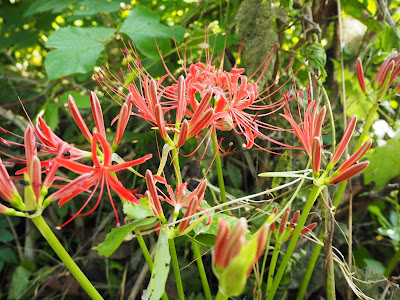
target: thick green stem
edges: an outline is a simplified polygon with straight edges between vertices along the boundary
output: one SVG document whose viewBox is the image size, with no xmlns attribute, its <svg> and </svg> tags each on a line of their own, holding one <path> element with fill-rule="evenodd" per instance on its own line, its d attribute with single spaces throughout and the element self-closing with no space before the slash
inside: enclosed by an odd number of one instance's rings
<svg viewBox="0 0 400 300">
<path fill-rule="evenodd" d="M 321 250 L 322 250 L 323 246 L 319 244 L 316 244 L 310 258 L 305 274 L 304 274 L 302 282 L 297 295 L 296 300 L 303 300 L 310 280 L 312 275 Z M 321 229 L 321 232 L 319 238 L 320 240 L 322 237 L 323 232 Z"/>
<path fill-rule="evenodd" d="M 179 160 L 178 151 L 176 149 L 172 149 L 171 151 L 172 157 L 172 161 L 175 168 L 175 172 L 177 177 L 178 182 L 181 183 L 182 183 L 182 179 L 180 169 Z"/>
<path fill-rule="evenodd" d="M 284 274 L 285 270 L 294 251 L 297 242 L 300 236 L 301 232 L 313 205 L 321 191 L 322 191 L 323 187 L 316 186 L 314 185 L 307 200 L 302 213 L 292 237 L 289 244 L 285 254 L 282 260 L 276 275 L 273 282 L 271 289 L 267 296 L 267 300 L 273 300 L 276 292 L 279 286 L 281 280 Z"/>
<path fill-rule="evenodd" d="M 170 239 L 168 240 L 169 244 L 171 259 L 173 267 L 176 283 L 179 299 L 181 300 L 185 299 L 182 282 L 180 274 L 180 270 L 178 260 L 175 246 L 174 239 Z"/>
<path fill-rule="evenodd" d="M 217 296 L 216 294 L 215 300 L 226 300 L 229 298 L 225 296 L 224 296 L 221 291 L 218 291 Z"/>
<path fill-rule="evenodd" d="M 273 276 L 275 272 L 276 264 L 280 253 L 280 249 L 282 244 L 278 241 L 276 241 L 273 254 L 271 260 L 268 273 L 267 284 L 266 290 L 266 294 L 267 296 L 272 286 L 273 280 Z"/>
<path fill-rule="evenodd" d="M 394 255 L 389 262 L 384 272 L 384 276 L 387 277 L 389 277 L 394 269 L 398 263 L 400 259 L 400 247 L 395 253 Z"/>
<path fill-rule="evenodd" d="M 215 164 L 217 171 L 218 180 L 220 192 L 221 202 L 223 203 L 227 202 L 225 187 L 224 181 L 222 168 L 221 159 L 218 152 L 217 140 L 215 135 L 213 132 L 212 137 L 214 152 L 216 156 L 215 160 Z"/>
<path fill-rule="evenodd" d="M 325 260 L 324 264 L 326 281 L 325 283 L 327 300 L 336 300 L 335 287 L 334 268 L 332 254 L 332 248 L 333 230 L 332 217 L 329 209 L 326 205 L 322 205 L 321 214 L 324 215 L 324 232 L 323 236 L 325 255 Z"/>
<path fill-rule="evenodd" d="M 31 219 L 46 240 L 71 273 L 79 283 L 82 287 L 92 299 L 103 299 L 103 298 L 84 274 L 64 248 L 45 221 L 41 215 Z"/>
<path fill-rule="evenodd" d="M 197 242 L 193 240 L 192 241 L 192 247 L 194 255 L 194 257 L 196 260 L 198 268 L 199 273 L 203 287 L 204 292 L 206 300 L 212 300 L 212 297 L 205 270 L 202 260 L 200 250 Z"/>
</svg>

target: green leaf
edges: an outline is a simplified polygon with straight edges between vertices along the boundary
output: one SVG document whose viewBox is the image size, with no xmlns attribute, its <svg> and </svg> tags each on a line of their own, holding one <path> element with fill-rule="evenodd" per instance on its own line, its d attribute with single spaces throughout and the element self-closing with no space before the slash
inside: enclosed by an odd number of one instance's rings
<svg viewBox="0 0 400 300">
<path fill-rule="evenodd" d="M 382 51 L 387 52 L 391 52 L 394 50 L 400 49 L 400 32 L 398 27 L 396 26 L 387 26 L 380 31 L 378 35 L 378 39 L 380 42 L 380 46 Z"/>
<path fill-rule="evenodd" d="M 0 229 L 0 242 L 2 242 L 6 243 L 11 241 L 15 238 L 14 237 L 8 230 L 1 228 Z"/>
<path fill-rule="evenodd" d="M 160 232 L 157 248 L 155 255 L 153 269 L 148 287 L 143 293 L 142 300 L 146 300 L 148 299 L 152 300 L 156 300 L 160 299 L 165 290 L 165 286 L 169 272 L 170 268 L 170 256 L 168 240 L 168 235 L 164 227 Z"/>
<path fill-rule="evenodd" d="M 325 72 L 326 58 L 327 58 L 325 50 L 322 45 L 318 44 L 311 44 L 313 45 L 308 45 L 305 49 L 305 56 L 309 57 L 309 62 L 315 69 L 319 70 L 323 77 L 327 76 L 326 70 Z"/>
<path fill-rule="evenodd" d="M 233 187 L 238 188 L 238 190 L 241 186 L 243 181 L 243 175 L 240 168 L 230 162 L 228 162 L 226 166 L 226 173 Z"/>
<path fill-rule="evenodd" d="M 72 4 L 78 0 L 54 0 L 50 1 L 46 0 L 38 0 L 33 2 L 25 12 L 23 17 L 27 17 L 38 13 L 48 12 L 55 13 L 59 13 L 67 8 Z"/>
<path fill-rule="evenodd" d="M 77 73 L 86 73 L 91 71 L 96 64 L 96 62 L 100 54 L 104 49 L 104 44 L 111 38 L 115 31 L 113 28 L 98 27 L 94 28 L 72 27 L 65 27 L 57 31 L 50 36 L 46 44 L 46 47 L 57 49 L 49 52 L 44 62 L 47 73 L 50 80 Z"/>
<path fill-rule="evenodd" d="M 44 118 L 46 122 L 49 127 L 54 131 L 55 128 L 57 127 L 59 120 L 58 105 L 54 103 L 48 103 L 46 106 L 45 111 L 43 115 L 43 120 Z"/>
<path fill-rule="evenodd" d="M 29 285 L 29 278 L 32 272 L 26 268 L 22 265 L 19 265 L 15 270 L 12 277 L 11 284 L 9 291 L 8 299 L 11 300 L 15 299 L 19 299 L 21 298 L 23 294 L 25 294 L 28 289 Z"/>
<path fill-rule="evenodd" d="M 0 260 L 4 260 L 5 261 L 8 263 L 18 263 L 18 260 L 16 255 L 11 248 L 0 248 Z"/>
<path fill-rule="evenodd" d="M 128 234 L 134 230 L 140 227 L 153 224 L 157 221 L 155 218 L 149 218 L 147 219 L 139 220 L 122 226 L 118 228 L 113 228 L 110 233 L 107 234 L 104 242 L 99 244 L 98 246 L 93 248 L 98 251 L 99 255 L 103 255 L 103 256 L 107 257 L 111 256 L 114 251 L 118 248 Z"/>
<path fill-rule="evenodd" d="M 151 208 L 148 198 L 144 197 L 139 199 L 139 205 L 136 205 L 127 201 L 124 205 L 123 208 L 124 213 L 131 219 L 135 220 L 138 219 L 142 219 L 148 217 L 152 217 L 154 216 L 154 212 Z"/>
<path fill-rule="evenodd" d="M 64 104 L 68 104 L 68 98 L 70 94 L 74 99 L 78 108 L 81 109 L 87 109 L 91 107 L 90 101 L 90 97 L 87 95 L 81 95 L 80 93 L 73 91 L 68 91 L 64 93 L 63 93 L 60 98 L 60 103 Z"/>
<path fill-rule="evenodd" d="M 393 162 L 396 162 L 400 156 L 400 132 L 397 135 L 387 142 L 385 146 L 374 149 L 376 151 L 371 151 L 366 156 L 370 162 L 369 166 L 364 170 L 364 181 L 366 185 L 373 181 L 376 183 L 374 189 L 378 190 L 384 187 L 393 178 L 400 175 L 400 164 Z"/>
<path fill-rule="evenodd" d="M 132 9 L 123 24 L 120 31 L 128 35 L 138 49 L 145 55 L 153 59 L 159 59 L 159 54 L 154 39 L 156 38 L 159 49 L 165 53 L 171 49 L 171 43 L 170 41 L 173 37 L 171 28 L 165 25 L 160 23 L 160 16 L 147 7 L 141 6 L 139 5 Z M 178 36 L 182 36 L 181 32 L 184 29 L 179 29 Z"/>
<path fill-rule="evenodd" d="M 368 29 L 372 31 L 377 32 L 382 28 L 382 24 L 378 21 L 374 19 L 374 14 L 368 10 L 368 1 L 350 0 L 344 0 L 342 3 L 344 12 L 356 19 L 365 25 Z"/>
<path fill-rule="evenodd" d="M 103 0 L 86 0 L 78 3 L 74 5 L 76 7 L 81 9 L 75 11 L 75 16 L 89 16 L 94 15 L 100 12 L 114 12 L 119 10 L 120 8 L 120 2 L 122 1 L 116 0 L 107 1 Z"/>
</svg>

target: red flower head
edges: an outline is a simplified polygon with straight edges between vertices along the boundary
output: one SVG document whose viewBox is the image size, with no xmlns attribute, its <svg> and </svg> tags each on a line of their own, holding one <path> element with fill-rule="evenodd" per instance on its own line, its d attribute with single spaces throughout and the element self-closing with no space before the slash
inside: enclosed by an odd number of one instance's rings
<svg viewBox="0 0 400 300">
<path fill-rule="evenodd" d="M 56 162 L 61 166 L 66 168 L 80 175 L 80 176 L 56 192 L 49 196 L 48 201 L 54 201 L 60 199 L 58 203 L 61 206 L 79 194 L 88 191 L 93 186 L 95 187 L 90 193 L 89 197 L 79 210 L 73 217 L 63 224 L 59 229 L 72 221 L 75 217 L 88 215 L 96 209 L 103 195 L 104 185 L 106 186 L 107 192 L 117 220 L 117 226 L 119 226 L 119 220 L 111 194 L 110 188 L 116 192 L 120 197 L 126 200 L 137 204 L 138 201 L 131 191 L 127 190 L 117 178 L 112 173 L 143 163 L 152 157 L 152 153 L 141 158 L 131 161 L 115 165 L 112 165 L 112 154 L 110 145 L 102 134 L 98 133 L 94 133 L 92 137 L 92 154 L 93 166 L 88 166 L 84 164 L 77 162 L 61 158 L 56 158 Z M 90 201 L 100 186 L 100 190 L 96 204 L 87 212 L 81 213 Z M 99 141 L 103 154 L 102 163 L 98 156 L 97 147 Z"/>
</svg>

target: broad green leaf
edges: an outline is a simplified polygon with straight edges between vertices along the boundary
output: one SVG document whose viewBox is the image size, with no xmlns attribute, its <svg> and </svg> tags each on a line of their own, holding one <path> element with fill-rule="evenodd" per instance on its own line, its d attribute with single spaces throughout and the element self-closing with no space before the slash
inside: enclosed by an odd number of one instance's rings
<svg viewBox="0 0 400 300">
<path fill-rule="evenodd" d="M 48 103 L 46 106 L 45 111 L 43 115 L 43 118 L 46 122 L 49 127 L 53 130 L 56 128 L 59 122 L 59 116 L 58 109 L 58 105 L 54 103 Z"/>
<path fill-rule="evenodd" d="M 49 12 L 54 13 L 58 13 L 69 7 L 69 5 L 73 4 L 73 3 L 78 1 L 76 0 L 54 0 L 50 1 L 46 0 L 38 0 L 33 2 L 25 12 L 23 17 L 27 17 L 38 13 Z"/>
<path fill-rule="evenodd" d="M 64 104 L 68 104 L 68 98 L 70 94 L 74 99 L 78 108 L 81 109 L 87 109 L 91 107 L 89 95 L 81 95 L 80 93 L 73 91 L 68 91 L 64 93 L 63 93 L 60 98 L 60 103 Z"/>
<path fill-rule="evenodd" d="M 46 44 L 46 47 L 57 48 L 49 52 L 45 60 L 45 66 L 49 79 L 54 79 L 77 73 L 86 73 L 92 71 L 100 54 L 104 49 L 105 43 L 111 38 L 115 31 L 113 28 L 97 27 L 90 28 L 76 27 L 65 27 L 57 31 L 50 36 Z"/>
<path fill-rule="evenodd" d="M 0 261 L 3 260 L 7 262 L 8 263 L 18 263 L 18 260 L 16 255 L 11 248 L 0 248 Z"/>
<path fill-rule="evenodd" d="M 114 251 L 118 248 L 123 241 L 127 235 L 135 229 L 137 229 L 142 226 L 153 224 L 157 220 L 154 218 L 149 218 L 147 219 L 139 220 L 122 226 L 118 228 L 113 228 L 110 233 L 107 234 L 104 242 L 99 244 L 98 246 L 93 248 L 98 251 L 99 255 L 102 255 L 107 257 L 111 256 Z"/>
<path fill-rule="evenodd" d="M 165 53 L 171 49 L 171 40 L 173 36 L 171 28 L 161 23 L 160 22 L 160 16 L 147 7 L 141 6 L 140 5 L 132 9 L 123 24 L 120 31 L 128 35 L 138 49 L 145 55 L 153 59 L 159 59 L 159 54 L 154 39 L 156 38 L 159 49 Z M 181 36 L 180 32 L 177 33 Z"/>
<path fill-rule="evenodd" d="M 11 285 L 9 289 L 8 299 L 11 300 L 18 299 L 22 298 L 23 294 L 25 294 L 28 289 L 29 285 L 29 278 L 32 272 L 21 264 L 21 265 L 16 268 L 12 276 Z"/>
<path fill-rule="evenodd" d="M 14 239 L 14 235 L 13 237 L 12 233 L 5 229 L 1 228 L 0 229 L 0 242 L 2 242 L 6 243 L 11 241 Z"/>
<path fill-rule="evenodd" d="M 400 133 L 394 137 L 390 140 L 389 140 L 385 146 L 374 149 L 374 151 L 370 151 L 366 156 L 370 162 L 369 166 L 364 170 L 364 180 L 365 184 L 369 184 L 371 182 L 375 182 L 375 186 L 374 189 L 378 190 L 382 188 L 393 178 L 400 174 L 400 164 L 393 162 L 397 162 L 400 155 Z"/>
<path fill-rule="evenodd" d="M 105 0 L 87 0 L 76 3 L 74 6 L 81 9 L 75 11 L 75 16 L 87 16 L 94 15 L 100 12 L 114 12 L 119 10 L 120 8 L 120 2 L 122 1 L 116 0 L 107 1 Z"/>
<path fill-rule="evenodd" d="M 241 251 L 237 256 L 233 258 L 226 268 L 221 272 L 219 279 L 219 288 L 224 295 L 228 297 L 239 296 L 242 292 L 246 284 L 247 278 L 247 272 L 252 265 L 254 259 L 257 252 L 257 239 L 253 238 L 249 243 L 242 247 Z"/>
<path fill-rule="evenodd" d="M 170 259 L 171 259 L 169 250 L 168 235 L 165 229 L 163 227 L 160 232 L 157 248 L 155 255 L 153 269 L 148 287 L 143 293 L 142 300 L 156 300 L 160 299 L 165 290 L 165 286 L 170 268 Z"/>
<path fill-rule="evenodd" d="M 123 209 L 124 213 L 131 219 L 135 220 L 138 219 L 142 219 L 148 217 L 152 217 L 154 216 L 154 212 L 151 208 L 149 200 L 146 197 L 140 198 L 139 206 L 129 202 L 124 203 Z"/>
<path fill-rule="evenodd" d="M 398 27 L 396 26 L 387 26 L 380 31 L 378 35 L 378 39 L 380 42 L 381 50 L 385 52 L 392 52 L 395 48 L 395 50 L 400 49 L 400 31 Z"/>
</svg>

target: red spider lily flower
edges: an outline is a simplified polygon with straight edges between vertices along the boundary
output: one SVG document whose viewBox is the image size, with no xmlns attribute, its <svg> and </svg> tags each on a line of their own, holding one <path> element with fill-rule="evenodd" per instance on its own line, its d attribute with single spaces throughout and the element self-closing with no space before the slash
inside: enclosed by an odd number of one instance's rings
<svg viewBox="0 0 400 300">
<path fill-rule="evenodd" d="M 314 139 L 312 147 L 312 166 L 313 174 L 318 177 L 320 168 L 321 163 L 321 159 L 322 145 L 320 137 L 314 137 Z"/>
<path fill-rule="evenodd" d="M 134 46 L 129 42 L 122 51 L 127 63 L 127 70 L 138 79 L 140 88 L 133 84 L 126 87 L 123 82 L 111 73 L 111 79 L 101 71 L 94 77 L 111 97 L 109 91 L 124 99 L 127 95 L 121 87 L 125 87 L 133 96 L 133 102 L 138 115 L 159 128 L 164 140 L 167 133 L 163 128 L 163 119 L 168 119 L 168 124 L 164 125 L 179 134 L 179 139 L 175 136 L 174 143 L 176 147 L 181 147 L 186 139 L 194 136 L 198 137 L 204 128 L 211 127 L 207 135 L 201 142 L 207 141 L 207 146 L 212 133 L 216 134 L 216 130 L 233 130 L 240 134 L 245 136 L 246 140 L 244 147 L 251 148 L 254 144 L 254 139 L 258 136 L 285 147 L 290 147 L 271 138 L 261 131 L 265 130 L 282 130 L 257 119 L 259 117 L 264 117 L 283 107 L 284 103 L 283 99 L 268 105 L 263 104 L 265 100 L 281 89 L 279 86 L 273 93 L 267 94 L 272 85 L 261 92 L 257 92 L 257 85 L 269 65 L 276 49 L 276 43 L 261 65 L 251 77 L 244 76 L 244 69 L 237 67 L 236 62 L 231 71 L 219 71 L 212 63 L 213 53 L 210 53 L 210 48 L 206 46 L 206 63 L 193 62 L 187 67 L 186 60 L 186 48 L 183 60 L 177 48 L 178 56 L 182 62 L 182 67 L 185 74 L 176 79 L 168 69 L 160 53 L 161 58 L 164 64 L 167 74 L 158 81 L 156 88 L 148 86 L 153 81 L 148 73 L 143 67 Z M 212 91 L 210 100 L 213 99 L 212 104 L 202 105 L 196 98 L 204 99 L 207 91 Z M 177 83 L 163 88 L 162 83 L 167 76 Z M 190 120 L 188 129 L 186 124 L 179 130 L 182 121 L 185 115 Z M 172 114 L 167 118 L 163 118 L 163 114 L 176 109 L 176 114 Z M 205 44 L 209 45 L 208 35 L 206 29 Z M 253 83 L 248 82 L 258 74 L 258 78 Z M 161 106 L 155 113 L 156 103 Z M 175 117 L 175 121 L 171 120 L 171 115 Z M 272 84 L 274 85 L 278 82 L 279 78 Z M 242 45 L 238 55 L 239 60 Z M 218 146 L 219 154 L 222 149 Z M 117 83 L 112 82 L 117 79 Z"/>
<path fill-rule="evenodd" d="M 122 138 L 122 136 L 125 130 L 130 117 L 132 102 L 132 96 L 133 95 L 129 94 L 125 102 L 122 106 L 118 118 L 117 128 L 112 147 L 112 149 L 115 149 L 119 144 Z"/>
<path fill-rule="evenodd" d="M 308 104 L 307 109 L 303 108 L 303 118 L 301 115 L 301 109 L 299 103 L 300 94 L 297 91 L 295 97 L 296 99 L 298 108 L 300 125 L 294 118 L 290 110 L 289 105 L 290 98 L 287 92 L 284 96 L 287 106 L 284 110 L 284 114 L 281 114 L 290 124 L 294 132 L 298 138 L 304 149 L 311 158 L 312 156 L 312 146 L 314 142 L 314 138 L 316 137 L 320 138 L 322 129 L 323 121 L 325 117 L 326 113 L 326 106 L 322 107 L 319 112 L 317 110 L 319 102 L 314 101 L 309 101 Z M 304 93 L 303 95 L 303 101 L 304 99 Z"/>
<path fill-rule="evenodd" d="M 148 198 L 154 213 L 158 216 L 165 219 L 163 211 L 160 200 L 160 196 L 158 195 L 153 174 L 152 174 L 151 170 L 147 170 L 145 175 L 147 187 L 148 187 L 148 194 L 146 195 Z"/>
<path fill-rule="evenodd" d="M 72 221 L 75 217 L 87 215 L 93 212 L 98 206 L 103 193 L 104 185 L 106 186 L 107 192 L 117 220 L 117 226 L 119 226 L 119 219 L 111 195 L 110 188 L 116 192 L 120 197 L 128 201 L 138 204 L 137 198 L 128 190 L 113 176 L 112 172 L 116 172 L 126 168 L 141 164 L 152 157 L 152 153 L 141 158 L 131 161 L 115 165 L 112 165 L 112 154 L 110 145 L 102 134 L 95 132 L 92 138 L 92 153 L 93 167 L 77 162 L 56 157 L 55 161 L 61 166 L 81 175 L 76 179 L 48 197 L 49 201 L 54 201 L 60 199 L 58 203 L 61 206 L 76 196 L 84 191 L 88 191 L 94 184 L 95 186 L 89 197 L 80 209 L 66 222 L 57 229 L 59 229 Z M 100 190 L 96 204 L 88 212 L 82 213 L 83 210 L 88 204 L 99 186 Z M 97 154 L 97 143 L 99 142 L 104 155 L 102 164 L 99 160 Z"/>
</svg>

